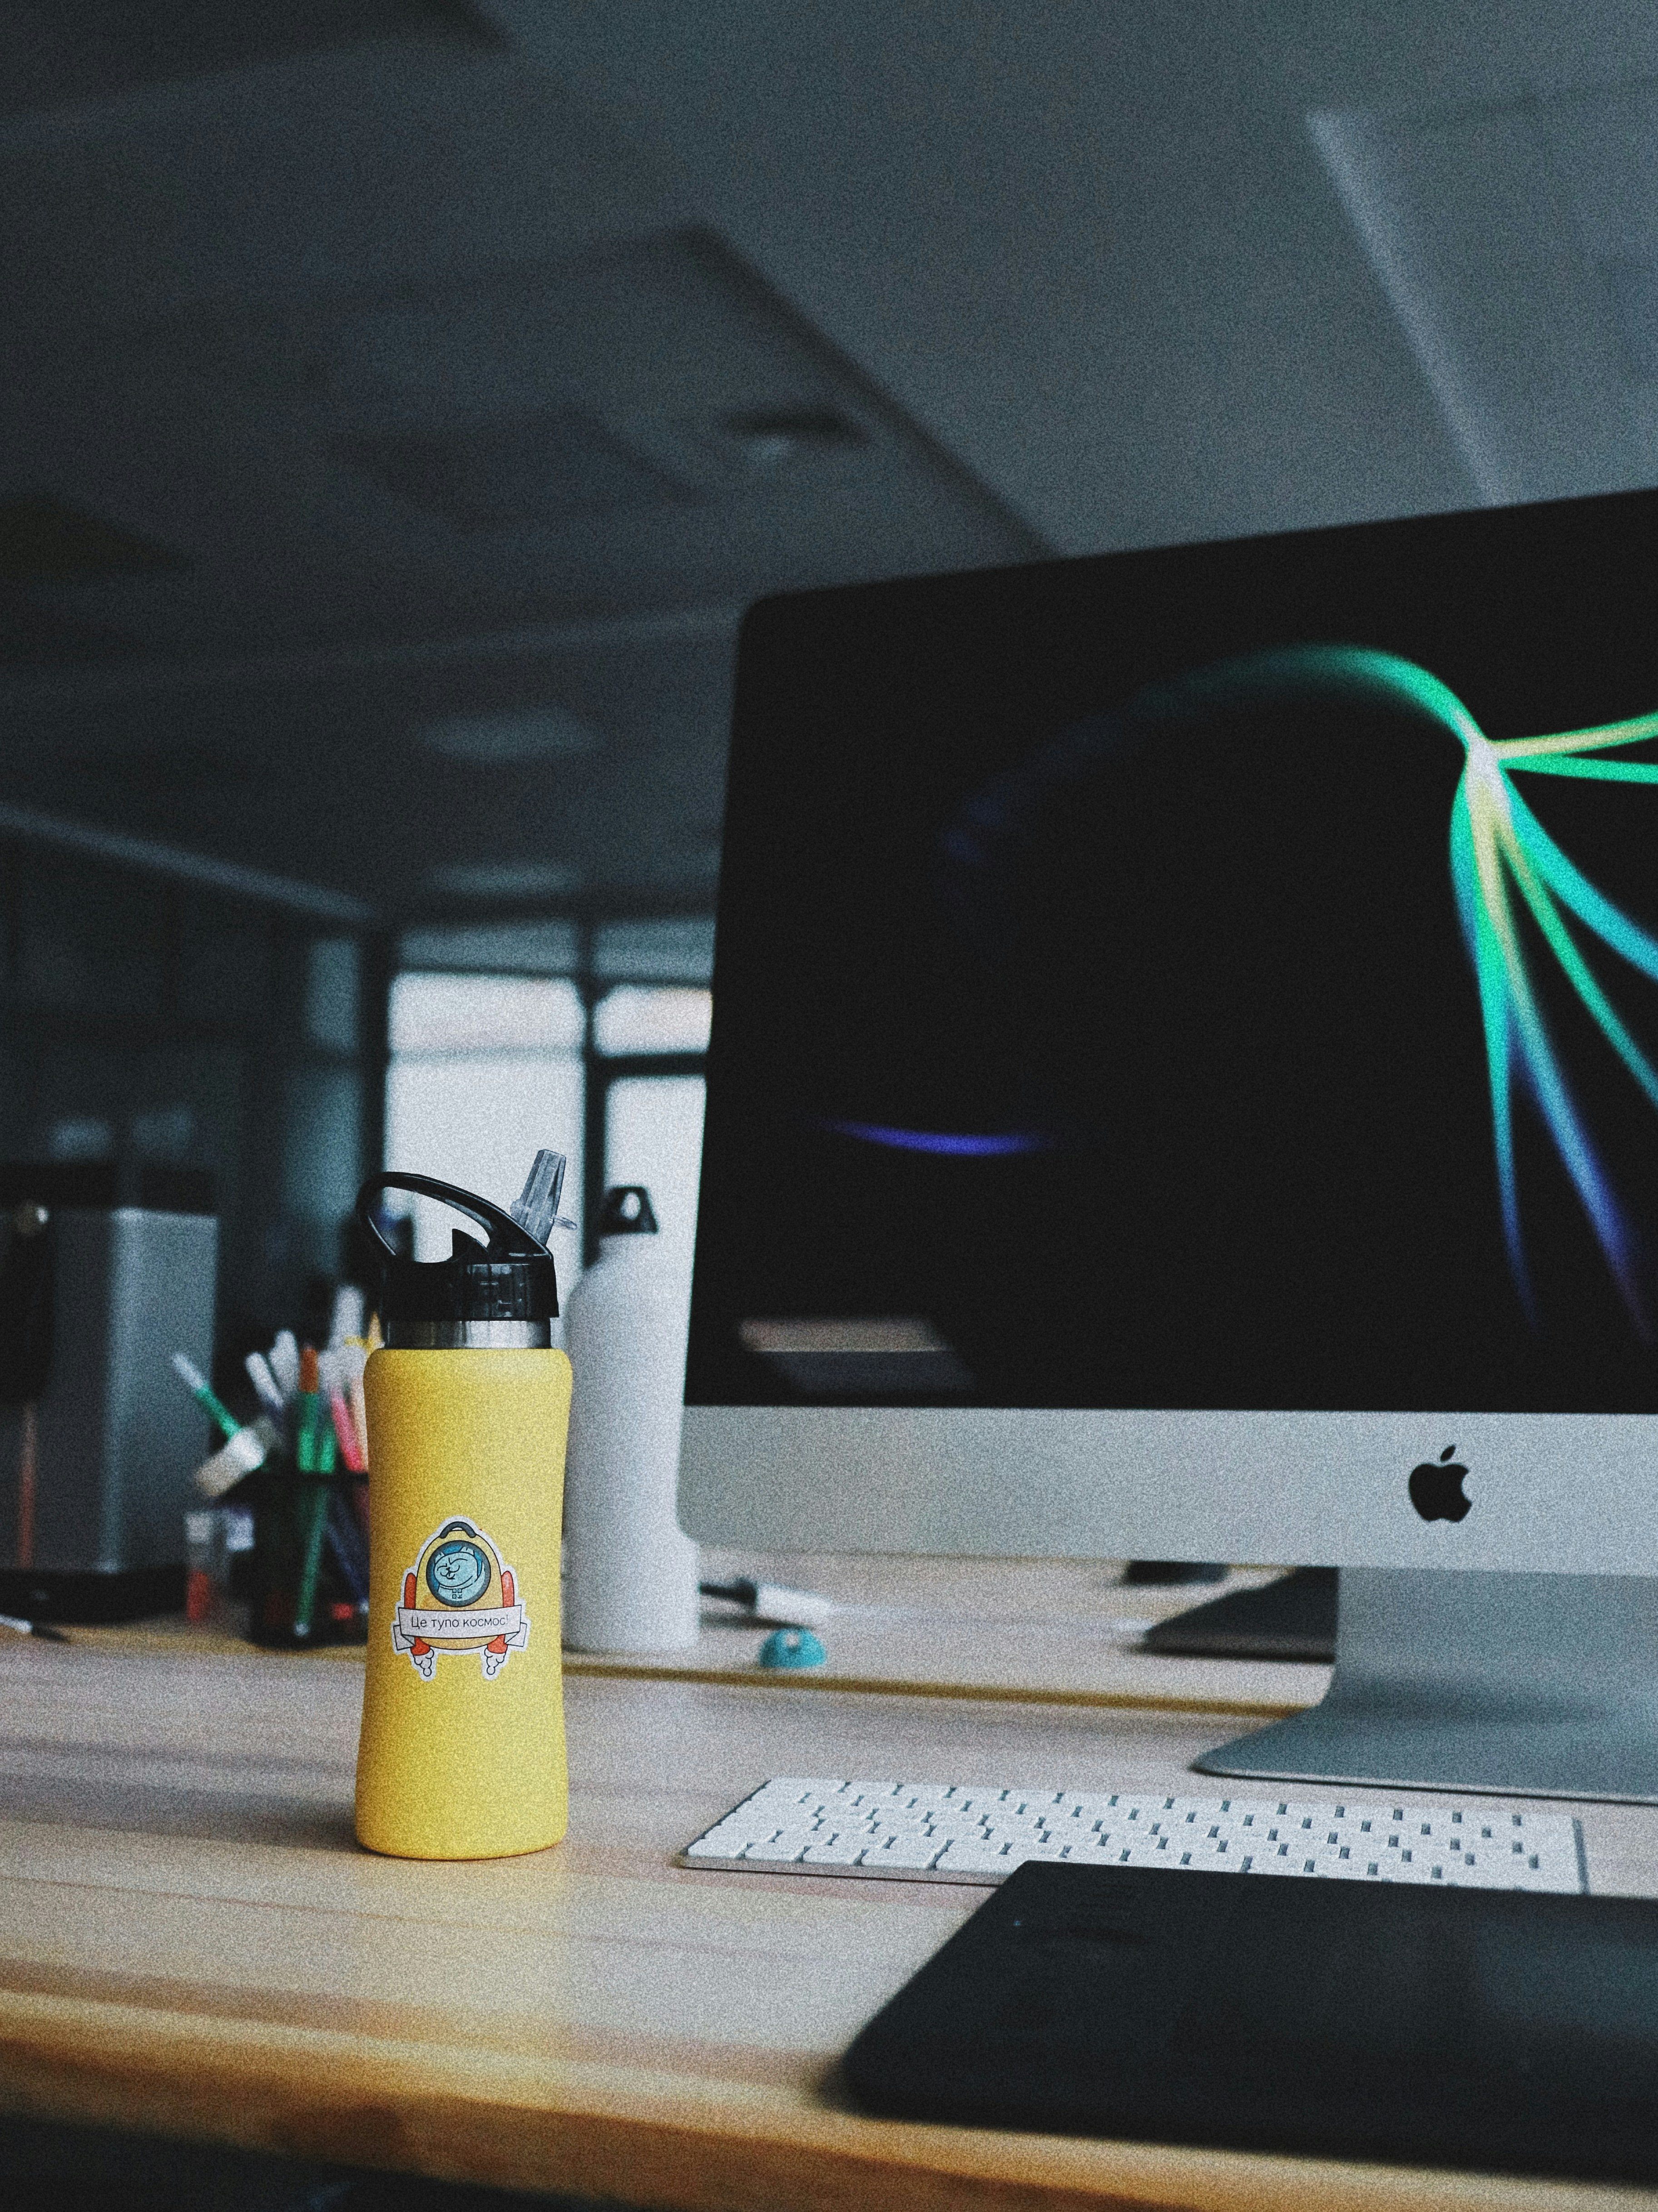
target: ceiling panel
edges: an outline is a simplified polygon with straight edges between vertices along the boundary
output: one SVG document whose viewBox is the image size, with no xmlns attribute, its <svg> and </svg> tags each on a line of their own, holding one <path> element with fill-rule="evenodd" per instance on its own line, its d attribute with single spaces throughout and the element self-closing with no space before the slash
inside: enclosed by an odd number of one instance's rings
<svg viewBox="0 0 1658 2212">
<path fill-rule="evenodd" d="M 0 799 L 40 811 L 259 866 L 365 902 L 389 919 L 563 912 L 601 914 L 706 908 L 717 867 L 734 629 L 700 635 L 630 644 L 623 636 L 589 647 L 403 665 L 384 659 L 350 673 L 264 669 L 241 681 L 184 690 L 83 692 L 70 704 L 45 686 L 13 708 Z M 533 724 L 537 714 L 584 731 L 584 744 L 482 750 L 430 742 L 434 728 Z"/>
<path fill-rule="evenodd" d="M 120 574 L 177 571 L 187 565 L 177 554 L 49 495 L 27 494 L 0 501 L 0 584 L 14 586 L 71 582 Z"/>
<path fill-rule="evenodd" d="M 228 8 L 221 0 L 11 0 L 0 16 L 0 112 L 80 106 L 145 84 L 191 80 L 307 52 L 388 39 L 428 40 L 453 46 L 493 49 L 503 43 L 499 31 L 466 0 L 240 0 Z"/>
<path fill-rule="evenodd" d="M 331 441 L 333 453 L 401 501 L 434 514 L 462 532 L 559 526 L 580 518 L 597 518 L 623 507 L 654 509 L 685 502 L 691 489 L 592 416 L 573 409 L 555 409 L 500 422 L 456 429 L 400 430 L 340 437 Z"/>
<path fill-rule="evenodd" d="M 736 612 L 757 593 L 802 585 L 1453 506 L 1495 489 L 1628 479 L 1657 461 L 1658 246 L 1650 229 L 1658 17 L 1634 0 L 1146 0 L 1135 9 L 895 9 L 880 0 L 562 0 L 252 1 L 237 9 L 46 1 L 0 12 L 0 499 L 81 517 L 106 556 L 24 563 L 0 587 L 1 798 L 315 879 L 401 917 L 684 910 L 711 895 Z M 433 748 L 423 727 L 586 727 L 593 743 Z M 182 565 L 121 566 L 110 546 L 152 546 Z"/>
<path fill-rule="evenodd" d="M 1351 218 L 1485 499 L 1502 502 L 1631 488 L 1658 479 L 1658 398 L 1638 359 L 1643 280 L 1658 268 L 1658 167 L 1652 150 L 1658 125 L 1658 82 L 1425 110 L 1322 112 L 1311 126 Z"/>
</svg>

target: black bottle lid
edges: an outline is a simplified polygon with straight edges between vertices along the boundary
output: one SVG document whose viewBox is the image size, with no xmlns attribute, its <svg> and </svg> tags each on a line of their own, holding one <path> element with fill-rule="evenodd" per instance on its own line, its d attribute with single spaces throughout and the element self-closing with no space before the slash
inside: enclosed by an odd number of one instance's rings
<svg viewBox="0 0 1658 2212">
<path fill-rule="evenodd" d="M 628 1234 L 659 1233 L 659 1225 L 651 1204 L 648 1190 L 644 1186 L 614 1186 L 606 1190 L 601 1207 L 598 1231 L 600 1240 Z"/>
<path fill-rule="evenodd" d="M 386 1173 L 367 1180 L 357 1194 L 356 1217 L 378 1248 L 383 1278 L 381 1316 L 388 1345 L 405 1341 L 421 1324 L 545 1323 L 560 1313 L 555 1262 L 547 1248 L 507 1212 L 478 1195 L 416 1174 Z M 435 1199 L 468 1216 L 488 1237 L 487 1245 L 456 1230 L 448 1259 L 421 1263 L 394 1250 L 380 1230 L 375 1200 L 390 1188 Z"/>
</svg>

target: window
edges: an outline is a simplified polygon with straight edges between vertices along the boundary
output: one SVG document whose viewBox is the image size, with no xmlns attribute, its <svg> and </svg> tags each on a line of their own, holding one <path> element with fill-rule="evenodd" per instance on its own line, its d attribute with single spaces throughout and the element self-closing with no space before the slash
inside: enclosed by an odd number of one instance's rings
<svg viewBox="0 0 1658 2212">
<path fill-rule="evenodd" d="M 711 1022 L 712 996 L 708 990 L 624 984 L 610 990 L 595 1008 L 594 1040 L 597 1049 L 604 1054 L 680 1053 L 706 1054 Z"/>
<path fill-rule="evenodd" d="M 584 1012 L 576 987 L 562 979 L 405 972 L 396 979 L 392 991 L 386 1111 L 386 1167 L 428 1174 L 508 1206 L 518 1195 L 536 1151 L 548 1146 L 569 1156 L 562 1212 L 580 1220 L 582 1193 Z M 446 1257 L 455 1218 L 427 1201 L 412 1200 L 416 1259 Z M 576 1273 L 578 1249 L 573 1242 L 556 1247 L 562 1279 Z"/>
<path fill-rule="evenodd" d="M 398 976 L 391 997 L 386 1139 L 387 1168 L 429 1174 L 508 1206 L 517 1195 L 536 1150 L 549 1145 L 569 1157 L 562 1212 L 580 1223 L 609 1185 L 638 1182 L 650 1190 L 666 1256 L 689 1285 L 695 1234 L 711 995 L 702 988 L 617 983 L 596 1001 L 590 1031 L 578 986 L 565 978 L 413 971 Z M 454 1218 L 428 1200 L 410 1200 L 417 1259 L 445 1257 Z M 567 1237 L 554 1246 L 565 1285 L 580 1272 L 580 1243 Z"/>
<path fill-rule="evenodd" d="M 649 1190 L 663 1244 L 663 1255 L 681 1276 L 688 1297 L 694 1249 L 705 1093 L 704 1065 L 711 1019 L 711 995 L 706 989 L 623 984 L 612 988 L 595 1006 L 588 1128 L 603 1167 L 590 1186 L 590 1199 L 616 1184 L 641 1184 Z"/>
</svg>

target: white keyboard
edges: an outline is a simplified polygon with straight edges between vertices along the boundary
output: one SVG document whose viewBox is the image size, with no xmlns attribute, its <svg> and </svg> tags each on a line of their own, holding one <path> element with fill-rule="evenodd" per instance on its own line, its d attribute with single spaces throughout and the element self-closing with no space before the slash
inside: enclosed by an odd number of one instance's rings
<svg viewBox="0 0 1658 2212">
<path fill-rule="evenodd" d="M 1569 1815 L 1430 1804 L 1143 1796 L 981 1785 L 787 1778 L 769 1779 L 687 1847 L 677 1862 L 689 1867 L 997 1883 L 1029 1859 L 1573 1893 L 1589 1889 L 1579 1823 Z"/>
</svg>

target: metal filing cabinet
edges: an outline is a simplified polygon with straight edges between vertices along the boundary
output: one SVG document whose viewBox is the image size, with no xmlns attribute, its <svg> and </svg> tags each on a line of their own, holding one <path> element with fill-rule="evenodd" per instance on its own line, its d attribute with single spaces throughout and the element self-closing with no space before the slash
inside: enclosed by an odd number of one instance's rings
<svg viewBox="0 0 1658 2212">
<path fill-rule="evenodd" d="M 205 1370 L 211 1363 L 217 1233 L 209 1177 L 155 1168 L 125 1178 L 106 1164 L 0 1164 L 0 1610 L 42 1620 L 114 1620 L 170 1609 L 183 1602 L 183 1513 L 196 1502 L 191 1474 L 209 1447 L 203 1417 L 170 1370 L 171 1353 L 182 1349 Z"/>
</svg>

